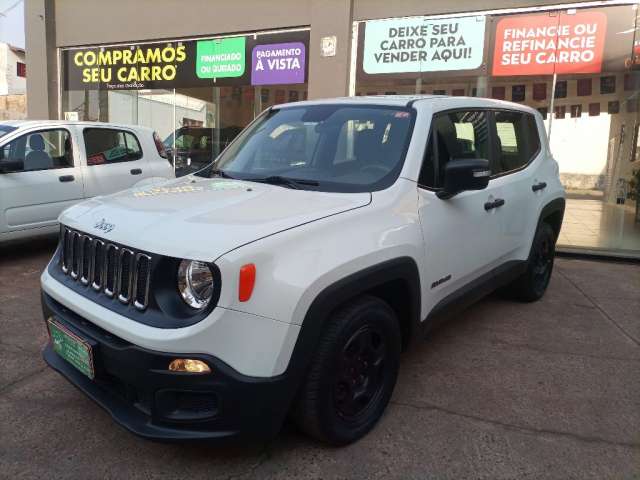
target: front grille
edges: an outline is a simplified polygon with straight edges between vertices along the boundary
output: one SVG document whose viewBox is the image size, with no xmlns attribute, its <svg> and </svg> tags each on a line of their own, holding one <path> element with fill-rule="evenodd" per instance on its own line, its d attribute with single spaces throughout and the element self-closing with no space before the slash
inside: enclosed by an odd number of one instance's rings
<svg viewBox="0 0 640 480">
<path fill-rule="evenodd" d="M 132 304 L 137 310 L 145 310 L 148 306 L 150 283 L 151 257 L 146 254 L 103 240 L 63 226 L 60 235 L 60 267 L 63 273 L 84 285 L 104 294 L 110 298 L 117 298 L 122 304 Z"/>
</svg>

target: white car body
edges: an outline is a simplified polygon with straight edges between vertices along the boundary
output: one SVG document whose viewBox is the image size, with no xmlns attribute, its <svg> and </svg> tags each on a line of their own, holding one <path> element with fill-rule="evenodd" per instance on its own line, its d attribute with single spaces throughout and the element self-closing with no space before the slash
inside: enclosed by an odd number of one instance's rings
<svg viewBox="0 0 640 480">
<path fill-rule="evenodd" d="M 0 131 L 3 127 L 10 131 L 0 137 L 0 152 L 6 149 L 8 153 L 10 144 L 40 133 L 55 131 L 67 131 L 71 142 L 72 164 L 64 167 L 5 172 L 0 173 L 0 243 L 33 236 L 55 233 L 58 229 L 58 217 L 63 210 L 79 202 L 92 197 L 114 193 L 131 187 L 157 184 L 175 177 L 172 166 L 167 159 L 161 157 L 153 139 L 154 130 L 144 127 L 93 122 L 45 121 L 0 121 Z M 128 132 L 136 136 L 142 151 L 142 156 L 134 160 L 100 165 L 88 165 L 83 131 L 86 129 L 104 129 Z"/>
<path fill-rule="evenodd" d="M 488 282 L 508 267 L 527 262 L 536 228 L 542 217 L 553 215 L 558 229 L 564 206 L 564 191 L 558 176 L 558 166 L 551 154 L 540 114 L 525 106 L 486 99 L 439 97 L 362 97 L 298 103 L 291 105 L 340 104 L 368 104 L 415 109 L 413 132 L 399 177 L 388 189 L 362 193 L 334 193 L 289 189 L 282 186 L 218 178 L 183 177 L 156 189 L 136 189 L 87 201 L 66 210 L 59 218 L 64 227 L 151 254 L 211 262 L 220 270 L 221 288 L 216 306 L 204 319 L 182 328 L 158 328 L 127 317 L 93 301 L 51 274 L 60 267 L 54 261 L 42 275 L 42 289 L 46 297 L 103 330 L 138 347 L 158 352 L 211 355 L 243 377 L 266 381 L 283 378 L 294 369 L 303 349 L 313 349 L 313 335 L 304 338 L 301 332 L 314 330 L 313 322 L 323 302 L 329 310 L 332 298 L 348 296 L 350 289 L 377 288 L 374 279 L 381 276 L 400 282 L 388 287 L 413 291 L 416 298 L 406 306 L 404 337 L 414 336 L 442 311 L 456 303 L 460 292 L 479 282 Z M 439 112 L 462 108 L 518 111 L 535 116 L 541 149 L 525 168 L 492 179 L 485 190 L 465 191 L 448 200 L 439 199 L 434 190 L 421 188 L 418 181 L 433 117 Z M 248 263 L 256 264 L 256 283 L 250 300 L 243 302 L 238 299 L 239 268 Z M 130 429 L 144 436 L 163 436 L 162 432 L 129 425 Z M 498 198 L 505 200 L 505 206 L 487 211 L 481 206 Z M 114 227 L 106 233 L 95 228 L 103 219 Z M 546 186 L 534 192 L 531 187 L 542 181 Z"/>
</svg>

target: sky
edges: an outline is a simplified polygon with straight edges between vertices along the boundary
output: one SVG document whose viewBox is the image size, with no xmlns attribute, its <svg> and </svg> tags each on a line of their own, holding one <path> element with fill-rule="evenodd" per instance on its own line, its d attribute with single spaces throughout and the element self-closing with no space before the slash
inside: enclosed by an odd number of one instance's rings
<svg viewBox="0 0 640 480">
<path fill-rule="evenodd" d="M 0 0 L 0 42 L 6 42 L 19 47 L 24 48 L 25 44 L 24 33 L 24 0 Z"/>
</svg>

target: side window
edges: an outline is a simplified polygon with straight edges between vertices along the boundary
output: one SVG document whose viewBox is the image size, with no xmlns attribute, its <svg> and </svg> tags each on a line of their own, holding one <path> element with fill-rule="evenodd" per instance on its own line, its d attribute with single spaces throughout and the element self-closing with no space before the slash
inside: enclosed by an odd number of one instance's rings
<svg viewBox="0 0 640 480">
<path fill-rule="evenodd" d="M 101 128 L 88 128 L 83 131 L 88 165 L 98 165 L 132 161 L 142 158 L 142 151 L 136 136 L 129 132 L 117 130 Z"/>
<path fill-rule="evenodd" d="M 4 160 L 20 160 L 24 163 L 24 167 L 22 171 L 31 171 L 66 168 L 73 167 L 72 141 L 68 130 L 58 129 L 47 130 L 30 133 L 22 136 L 0 148 L 0 163 Z"/>
<path fill-rule="evenodd" d="M 194 139 L 194 137 L 190 135 L 184 134 L 177 137 L 175 142 L 176 148 L 184 149 L 188 149 L 192 146 Z"/>
<path fill-rule="evenodd" d="M 127 150 L 127 154 L 130 160 L 136 160 L 141 159 L 143 155 L 141 147 L 138 140 L 135 135 L 129 132 L 125 132 L 124 135 L 125 139 L 125 143 Z"/>
<path fill-rule="evenodd" d="M 435 115 L 433 120 L 427 148 L 419 180 L 420 185 L 430 188 L 440 188 L 444 182 L 444 167 L 449 162 L 464 159 L 489 159 L 489 133 L 486 111 L 456 111 Z"/>
<path fill-rule="evenodd" d="M 507 173 L 518 169 L 529 163 L 540 148 L 539 136 L 535 119 L 532 115 L 522 112 L 517 112 L 497 111 L 495 114 L 495 119 L 497 138 L 497 157 L 494 168 L 494 174 L 499 173 Z"/>
</svg>

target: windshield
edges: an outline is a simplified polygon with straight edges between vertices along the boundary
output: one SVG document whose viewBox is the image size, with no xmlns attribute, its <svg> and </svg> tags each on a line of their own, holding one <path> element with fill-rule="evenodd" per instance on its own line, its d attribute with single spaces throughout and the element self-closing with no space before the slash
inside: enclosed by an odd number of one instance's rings
<svg viewBox="0 0 640 480">
<path fill-rule="evenodd" d="M 411 134 L 414 118 L 413 110 L 405 108 L 373 106 L 334 105 L 329 104 L 273 109 L 263 114 L 232 143 L 215 162 L 195 175 L 212 176 L 221 175 L 244 180 L 263 181 L 287 187 L 339 192 L 361 192 L 378 190 L 389 187 L 400 173 Z"/>
<path fill-rule="evenodd" d="M 15 127 L 7 125 L 0 125 L 0 137 L 1 137 L 12 131 L 16 130 L 18 128 L 16 127 Z"/>
</svg>

